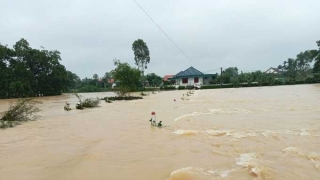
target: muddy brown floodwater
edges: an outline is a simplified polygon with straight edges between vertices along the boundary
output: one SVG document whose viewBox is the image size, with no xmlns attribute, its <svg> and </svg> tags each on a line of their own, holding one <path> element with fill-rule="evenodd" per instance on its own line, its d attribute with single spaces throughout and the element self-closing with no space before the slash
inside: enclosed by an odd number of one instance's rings
<svg viewBox="0 0 320 180">
<path fill-rule="evenodd" d="M 146 97 L 142 100 L 130 101 L 120 101 L 109 104 L 102 101 L 100 108 L 64 112 L 63 107 L 67 100 L 74 107 L 76 99 L 71 95 L 37 98 L 43 102 L 40 120 L 30 122 L 8 129 L 0 130 L 0 179 L 11 180 L 55 180 L 59 179 L 84 180 L 92 179 L 103 180 L 191 180 L 236 179 L 240 180 L 255 179 L 283 179 L 287 180 L 314 179 L 320 179 L 320 85 L 297 85 L 291 86 L 207 90 L 198 90 L 186 100 L 181 100 L 182 94 L 188 91 L 174 91 L 157 93 Z M 149 121 L 152 111 L 156 112 L 158 121 L 161 120 L 166 127 L 162 128 L 151 127 Z M 0 100 L 0 111 L 5 110 L 13 100 Z M 82 95 L 89 97 L 113 95 L 109 93 L 88 93 Z"/>
</svg>

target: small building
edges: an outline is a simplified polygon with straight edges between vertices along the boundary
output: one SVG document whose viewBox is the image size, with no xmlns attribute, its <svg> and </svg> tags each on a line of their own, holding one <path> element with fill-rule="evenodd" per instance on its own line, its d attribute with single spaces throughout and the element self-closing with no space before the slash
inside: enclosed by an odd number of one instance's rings
<svg viewBox="0 0 320 180">
<path fill-rule="evenodd" d="M 216 78 L 216 75 L 214 74 L 205 74 L 191 66 L 187 69 L 178 73 L 171 78 L 168 79 L 171 80 L 175 80 L 176 84 L 176 85 L 183 86 L 199 86 L 209 84 L 210 81 Z"/>
<path fill-rule="evenodd" d="M 175 75 L 165 75 L 163 79 L 164 82 L 170 81 L 168 80 L 174 76 Z"/>
<path fill-rule="evenodd" d="M 108 82 L 108 83 L 112 84 L 116 81 L 112 78 L 107 80 Z"/>
<path fill-rule="evenodd" d="M 266 71 L 264 72 L 267 74 L 280 74 L 281 72 L 278 68 L 274 68 L 272 67 L 270 68 Z"/>
</svg>

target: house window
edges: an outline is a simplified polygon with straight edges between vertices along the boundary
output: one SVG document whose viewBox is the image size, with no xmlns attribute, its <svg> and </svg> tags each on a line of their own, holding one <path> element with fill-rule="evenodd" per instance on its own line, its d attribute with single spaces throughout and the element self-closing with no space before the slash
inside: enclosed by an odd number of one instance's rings
<svg viewBox="0 0 320 180">
<path fill-rule="evenodd" d="M 188 82 L 188 78 L 182 78 L 182 82 L 183 84 L 187 84 Z"/>
<path fill-rule="evenodd" d="M 199 82 L 199 78 L 198 77 L 194 77 L 194 83 L 198 83 Z"/>
</svg>

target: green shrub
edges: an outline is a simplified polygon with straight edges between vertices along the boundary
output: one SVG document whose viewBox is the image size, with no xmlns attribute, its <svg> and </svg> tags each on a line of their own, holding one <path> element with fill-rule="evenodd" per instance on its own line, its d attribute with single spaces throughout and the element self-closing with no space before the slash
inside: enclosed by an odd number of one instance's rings
<svg viewBox="0 0 320 180">
<path fill-rule="evenodd" d="M 305 83 L 311 84 L 316 82 L 314 78 L 312 77 L 308 77 L 305 79 Z"/>
<path fill-rule="evenodd" d="M 283 81 L 279 79 L 275 79 L 274 84 L 275 85 L 282 85 L 283 83 Z"/>
<path fill-rule="evenodd" d="M 294 85 L 295 84 L 295 80 L 291 78 L 287 80 L 286 83 L 288 85 Z"/>
<path fill-rule="evenodd" d="M 142 97 L 138 96 L 116 96 L 112 97 L 105 97 L 101 99 L 106 101 L 108 100 L 109 101 L 127 100 L 132 100 L 143 99 Z"/>
<path fill-rule="evenodd" d="M 239 84 L 239 78 L 235 77 L 233 77 L 231 78 L 231 82 L 234 88 L 235 87 L 239 87 L 240 82 Z"/>
<path fill-rule="evenodd" d="M 102 99 L 103 101 L 104 99 L 106 103 L 112 103 L 112 101 L 107 97 Z"/>
<path fill-rule="evenodd" d="M 159 90 L 176 90 L 175 86 L 163 86 L 159 88 L 161 89 Z"/>
<path fill-rule="evenodd" d="M 314 73 L 314 81 L 316 82 L 320 82 L 320 73 Z"/>
<path fill-rule="evenodd" d="M 190 89 L 189 90 L 196 88 L 192 85 L 188 85 L 184 88 L 186 89 Z"/>
<path fill-rule="evenodd" d="M 129 88 L 128 88 L 124 86 L 122 86 L 118 87 L 116 90 L 115 88 L 116 91 L 115 92 L 117 95 L 122 97 L 127 95 L 130 91 Z"/>
<path fill-rule="evenodd" d="M 146 87 L 141 91 L 158 91 L 159 89 L 160 88 L 147 87 Z"/>
<path fill-rule="evenodd" d="M 296 79 L 295 84 L 305 84 L 305 81 L 303 80 L 297 80 Z"/>
<path fill-rule="evenodd" d="M 181 90 L 186 89 L 186 86 L 178 86 L 178 90 Z"/>
<path fill-rule="evenodd" d="M 41 102 L 36 101 L 32 101 L 32 99 L 28 98 L 30 99 L 22 99 L 18 100 L 15 104 L 11 105 L 10 106 L 8 110 L 2 113 L 2 117 L 0 119 L 0 128 L 14 127 L 16 125 L 20 124 L 20 122 L 32 120 L 34 120 L 39 116 L 35 116 L 36 113 L 40 112 L 40 109 L 36 107 L 36 104 L 40 104 Z"/>
<path fill-rule="evenodd" d="M 233 88 L 233 84 L 224 84 L 222 85 L 211 85 L 201 86 L 200 90 L 201 89 L 213 89 L 228 88 Z"/>
<path fill-rule="evenodd" d="M 76 94 L 75 95 L 78 99 L 79 102 L 76 105 L 76 109 L 92 108 L 97 107 L 98 107 L 100 103 L 100 99 L 98 98 L 84 98 L 80 95 Z"/>
</svg>

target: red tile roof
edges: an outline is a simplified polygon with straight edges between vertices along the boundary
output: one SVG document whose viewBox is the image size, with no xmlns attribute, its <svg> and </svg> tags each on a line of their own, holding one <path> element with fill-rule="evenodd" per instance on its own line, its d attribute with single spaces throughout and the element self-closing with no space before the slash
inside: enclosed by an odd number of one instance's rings
<svg viewBox="0 0 320 180">
<path fill-rule="evenodd" d="M 165 75 L 163 79 L 163 81 L 168 81 L 168 78 L 171 78 L 175 75 Z"/>
<path fill-rule="evenodd" d="M 108 82 L 112 84 L 113 82 L 114 84 L 114 79 L 108 79 Z"/>
</svg>

